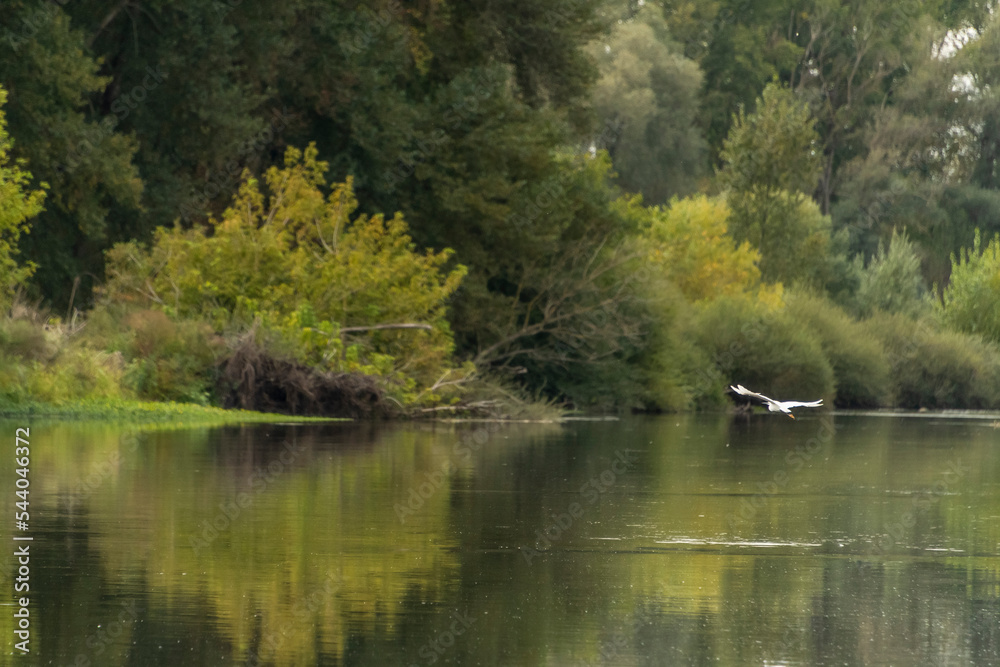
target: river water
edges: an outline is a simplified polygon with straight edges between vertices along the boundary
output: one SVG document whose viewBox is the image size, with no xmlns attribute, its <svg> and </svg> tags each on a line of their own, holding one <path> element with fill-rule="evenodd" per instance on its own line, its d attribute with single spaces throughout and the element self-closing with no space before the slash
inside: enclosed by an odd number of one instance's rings
<svg viewBox="0 0 1000 667">
<path fill-rule="evenodd" d="M 5 604 L 15 599 L 16 545 L 30 544 L 30 656 L 15 651 L 15 605 L 0 620 L 7 642 L 2 664 L 135 666 L 297 665 L 1000 665 L 1000 422 L 952 415 L 803 414 L 799 417 L 698 415 L 542 424 L 448 423 L 272 425 L 152 431 L 46 422 L 5 424 L 12 444 L 16 426 L 31 426 L 30 525 L 25 533 L 14 530 L 16 470 L 10 455 L 0 465 L 7 544 L 0 559 Z"/>
</svg>

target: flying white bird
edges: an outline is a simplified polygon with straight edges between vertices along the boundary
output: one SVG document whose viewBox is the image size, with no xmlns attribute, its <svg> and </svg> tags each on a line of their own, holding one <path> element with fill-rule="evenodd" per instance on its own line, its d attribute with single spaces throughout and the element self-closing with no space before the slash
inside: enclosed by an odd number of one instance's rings
<svg viewBox="0 0 1000 667">
<path fill-rule="evenodd" d="M 822 399 L 811 402 L 785 401 L 778 401 L 751 391 L 740 385 L 730 388 L 738 394 L 756 398 L 766 403 L 767 407 L 770 412 L 783 412 L 793 419 L 795 418 L 791 413 L 791 409 L 797 407 L 817 407 L 822 405 Z"/>
</svg>

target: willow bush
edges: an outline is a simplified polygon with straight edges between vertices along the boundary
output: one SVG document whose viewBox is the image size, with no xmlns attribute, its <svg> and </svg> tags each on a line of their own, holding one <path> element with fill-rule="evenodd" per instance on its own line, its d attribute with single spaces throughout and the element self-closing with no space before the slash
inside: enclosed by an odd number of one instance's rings
<svg viewBox="0 0 1000 667">
<path fill-rule="evenodd" d="M 911 409 L 926 408 L 931 409 L 962 408 L 983 409 L 1000 407 L 1000 352 L 996 345 L 984 340 L 981 336 L 943 329 L 931 318 L 914 319 L 901 314 L 878 313 L 865 322 L 865 329 L 883 344 L 890 370 L 896 406 Z"/>
<path fill-rule="evenodd" d="M 105 306 L 160 310 L 172 319 L 190 319 L 208 322 L 216 333 L 233 336 L 255 325 L 263 328 L 284 354 L 319 371 L 361 372 L 382 377 L 400 401 L 440 400 L 441 378 L 463 373 L 451 367 L 453 339 L 446 317 L 447 302 L 467 272 L 461 264 L 446 269 L 452 251 L 418 252 L 411 240 L 401 213 L 387 220 L 381 215 L 351 217 L 357 207 L 350 179 L 335 185 L 325 196 L 327 164 L 316 159 L 317 150 L 312 144 L 304 151 L 288 148 L 284 168 L 271 167 L 261 183 L 245 174 L 239 192 L 220 220 L 210 219 L 209 228 L 159 228 L 149 248 L 133 242 L 116 245 L 108 253 L 108 280 L 101 293 Z M 400 324 L 420 326 L 401 329 Z"/>
<path fill-rule="evenodd" d="M 728 383 L 740 383 L 752 389 L 777 398 L 790 397 L 803 400 L 834 397 L 836 382 L 834 370 L 823 351 L 820 341 L 805 327 L 790 316 L 783 305 L 775 305 L 742 296 L 719 298 L 708 304 L 696 318 L 694 335 L 698 345 L 711 361 L 711 372 L 722 390 Z"/>
<path fill-rule="evenodd" d="M 788 315 L 801 325 L 818 341 L 823 354 L 833 370 L 836 387 L 835 406 L 843 408 L 877 407 L 890 404 L 892 397 L 888 365 L 882 345 L 866 331 L 865 327 L 828 299 L 802 291 L 791 291 L 787 297 Z"/>
</svg>

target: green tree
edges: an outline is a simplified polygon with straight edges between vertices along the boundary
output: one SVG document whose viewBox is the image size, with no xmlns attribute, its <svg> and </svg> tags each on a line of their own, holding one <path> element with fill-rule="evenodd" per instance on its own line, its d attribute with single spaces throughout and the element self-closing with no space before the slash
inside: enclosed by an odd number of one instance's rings
<svg viewBox="0 0 1000 667">
<path fill-rule="evenodd" d="M 954 2 L 928 3 L 917 0 L 889 3 L 874 0 L 764 0 L 719 0 L 699 2 L 664 0 L 663 5 L 672 34 L 683 41 L 685 55 L 698 62 L 704 75 L 701 116 L 713 158 L 718 157 L 738 107 L 750 105 L 769 81 L 777 76 L 811 104 L 821 140 L 823 163 L 815 195 L 824 214 L 830 214 L 840 186 L 839 171 L 842 165 L 868 151 L 864 137 L 878 113 L 895 104 L 899 86 L 944 44 L 949 29 L 955 37 L 971 29 L 979 33 L 992 16 L 988 3 L 960 0 Z"/>
<path fill-rule="evenodd" d="M 902 313 L 910 315 L 916 315 L 927 306 L 926 291 L 920 269 L 920 260 L 915 246 L 905 232 L 899 233 L 894 229 L 888 247 L 880 243 L 876 254 L 860 274 L 860 283 L 856 297 L 859 311 L 862 316 L 867 316 L 878 310 L 890 313 Z"/>
<path fill-rule="evenodd" d="M 28 160 L 35 181 L 50 184 L 47 208 L 39 214 L 36 226 L 46 233 L 29 235 L 22 240 L 23 255 L 39 267 L 33 278 L 38 292 L 65 308 L 77 279 L 82 280 L 86 290 L 102 269 L 102 251 L 111 241 L 129 239 L 132 229 L 123 229 L 115 220 L 118 210 L 134 218 L 138 213 L 142 183 L 132 160 L 137 143 L 118 129 L 116 119 L 93 114 L 92 98 L 109 93 L 110 79 L 100 76 L 98 62 L 88 51 L 86 34 L 72 26 L 68 11 L 73 4 L 44 2 L 40 0 L 16 0 L 5 3 L 0 16 L 0 82 L 10 93 L 7 115 L 11 133 L 18 139 L 11 155 Z"/>
<path fill-rule="evenodd" d="M 950 269 L 949 254 L 957 252 L 978 227 L 991 230 L 999 212 L 1000 199 L 973 178 L 980 153 L 979 138 L 991 116 L 980 92 L 984 72 L 972 56 L 978 38 L 946 58 L 942 53 L 951 37 L 925 16 L 926 22 L 916 26 L 900 57 L 905 57 L 905 67 L 884 82 L 887 92 L 865 111 L 864 121 L 850 129 L 853 137 L 838 159 L 831 213 L 835 228 L 850 230 L 852 251 L 870 258 L 875 255 L 879 243 L 888 240 L 893 229 L 905 227 L 913 241 L 921 247 L 922 269 L 929 282 L 944 282 Z"/>
<path fill-rule="evenodd" d="M 818 178 L 820 165 L 819 140 L 808 105 L 800 101 L 790 89 L 773 81 L 765 87 L 752 114 L 741 108 L 720 153 L 725 165 L 720 174 L 721 182 L 732 191 L 750 194 L 766 202 L 782 191 L 797 194 L 811 193 Z"/>
<path fill-rule="evenodd" d="M 788 0 L 720 0 L 693 2 L 686 0 L 664 0 L 663 7 L 672 35 L 683 44 L 685 55 L 698 63 L 704 75 L 699 119 L 709 145 L 712 162 L 717 161 L 734 116 L 740 108 L 752 105 L 767 84 L 777 76 L 784 80 L 799 61 L 803 52 L 788 29 L 787 23 L 796 5 Z"/>
<path fill-rule="evenodd" d="M 707 165 L 705 143 L 696 122 L 698 115 L 698 94 L 701 84 L 701 75 L 696 62 L 686 59 L 671 39 L 661 11 L 651 5 L 642 8 L 635 16 L 618 24 L 606 40 L 597 41 L 593 48 L 602 75 L 593 90 L 594 107 L 604 130 L 598 137 L 597 148 L 608 149 L 623 189 L 641 194 L 648 203 L 663 204 L 673 195 L 684 195 L 694 190 Z"/>
<path fill-rule="evenodd" d="M 805 97 L 815 101 L 813 108 L 822 139 L 823 166 L 817 189 L 817 199 L 824 213 L 829 213 L 837 183 L 837 170 L 841 164 L 863 150 L 863 136 L 873 116 L 884 103 L 888 92 L 905 79 L 907 68 L 929 43 L 921 43 L 926 22 L 931 20 L 921 0 L 885 4 L 876 0 L 851 0 L 844 2 L 817 0 L 800 13 L 793 13 L 789 29 L 801 36 L 802 51 L 800 59 L 790 77 L 790 85 Z"/>
<path fill-rule="evenodd" d="M 446 301 L 457 288 L 466 270 L 460 265 L 446 272 L 442 269 L 452 252 L 416 253 L 401 215 L 385 220 L 381 215 L 350 218 L 357 206 L 349 181 L 335 185 L 328 197 L 324 196 L 326 164 L 317 160 L 317 149 L 312 145 L 303 153 L 290 147 L 283 170 L 273 166 L 266 174 L 267 198 L 254 178 L 245 178 L 238 195 L 219 221 L 212 220 L 212 235 L 201 229 L 159 229 L 149 251 L 134 242 L 118 245 L 109 252 L 109 281 L 103 291 L 108 302 L 158 308 L 173 316 L 209 319 L 220 332 L 258 320 L 283 339 L 301 361 L 326 370 L 355 370 L 388 376 L 399 384 L 406 398 L 414 385 L 431 386 L 449 364 L 453 340 L 445 317 Z M 355 331 L 348 341 L 345 328 Z"/>
<path fill-rule="evenodd" d="M 737 247 L 728 233 L 727 226 L 730 211 L 724 200 L 701 195 L 683 199 L 673 199 L 668 207 L 648 208 L 649 222 L 644 234 L 649 248 L 651 265 L 661 268 L 669 280 L 675 284 L 690 302 L 709 300 L 722 295 L 740 294 L 758 287 L 760 274 L 757 264 L 761 255 L 745 241 Z"/>
<path fill-rule="evenodd" d="M 32 174 L 25 170 L 25 161 L 21 159 L 12 159 L 10 155 L 14 143 L 7 131 L 6 117 L 3 108 L 7 99 L 7 92 L 0 86 L 0 307 L 9 307 L 16 289 L 22 288 L 35 269 L 33 263 L 19 264 L 16 257 L 19 253 L 18 242 L 21 234 L 29 232 L 28 220 L 36 216 L 42 211 L 45 194 L 43 190 L 29 190 Z"/>
<path fill-rule="evenodd" d="M 938 308 L 945 323 L 957 331 L 976 334 L 994 342 L 1000 342 L 1000 234 L 996 235 L 985 248 L 982 247 L 980 233 L 976 230 L 972 249 L 963 250 L 957 257 L 952 257 L 951 279 L 947 287 L 943 290 Z"/>
<path fill-rule="evenodd" d="M 561 177 L 536 191 L 536 200 L 511 217 L 507 226 L 493 233 L 502 246 L 520 248 L 519 253 L 501 252 L 491 261 L 475 266 L 463 288 L 463 297 L 454 306 L 459 310 L 456 325 L 474 347 L 476 364 L 516 374 L 530 389 L 552 396 L 568 396 L 582 404 L 609 398 L 600 386 L 622 379 L 622 362 L 642 346 L 649 319 L 641 296 L 646 274 L 639 271 L 644 253 L 635 236 L 644 219 L 640 206 L 630 197 L 614 202 L 614 191 L 609 184 L 610 163 L 603 152 L 594 157 L 569 152 L 559 156 Z"/>
<path fill-rule="evenodd" d="M 811 192 L 818 176 L 820 161 L 818 141 L 808 107 L 797 100 L 793 92 L 777 83 L 771 83 L 765 88 L 753 114 L 740 111 L 725 142 L 721 155 L 726 164 L 719 173 L 719 180 L 727 189 L 731 212 L 729 229 L 737 243 L 747 241 L 760 251 L 761 276 L 765 281 L 806 282 L 822 286 L 828 279 L 831 249 L 830 221 L 806 193 Z"/>
<path fill-rule="evenodd" d="M 135 161 L 146 185 L 143 217 L 111 216 L 142 241 L 153 227 L 169 225 L 179 216 L 188 224 L 204 222 L 206 213 L 221 215 L 245 167 L 258 174 L 281 157 L 283 144 L 303 145 L 313 140 L 337 181 L 351 176 L 362 212 L 402 211 L 418 246 L 452 249 L 474 273 L 456 298 L 453 322 L 463 353 L 476 354 L 479 295 L 508 289 L 507 268 L 524 260 L 540 265 L 557 256 L 563 221 L 550 224 L 554 191 L 571 198 L 558 212 L 604 209 L 611 198 L 567 186 L 578 177 L 563 178 L 560 150 L 590 137 L 587 93 L 597 71 L 584 49 L 603 29 L 596 0 L 562 0 L 541 5 L 523 0 L 453 4 L 433 2 L 414 8 L 383 0 L 333 3 L 306 0 L 277 3 L 255 0 L 233 3 L 166 0 L 137 10 L 126 3 L 109 12 L 103 2 L 84 0 L 67 7 L 78 24 L 91 27 L 90 44 L 112 82 L 108 93 L 95 100 L 96 116 L 113 116 L 121 94 L 142 86 L 150 67 L 165 78 L 121 120 L 120 129 L 141 138 Z"/>
</svg>

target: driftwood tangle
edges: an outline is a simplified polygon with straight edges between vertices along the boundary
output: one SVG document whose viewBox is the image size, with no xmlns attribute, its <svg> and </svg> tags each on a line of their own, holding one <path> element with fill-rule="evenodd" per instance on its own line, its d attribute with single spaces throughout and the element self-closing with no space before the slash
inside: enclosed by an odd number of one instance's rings
<svg viewBox="0 0 1000 667">
<path fill-rule="evenodd" d="M 323 373 L 296 362 L 271 356 L 248 337 L 241 342 L 220 366 L 218 389 L 224 407 L 245 409 L 283 414 L 359 418 L 384 415 L 389 411 L 388 404 L 382 391 L 371 377 L 356 373 Z"/>
</svg>

